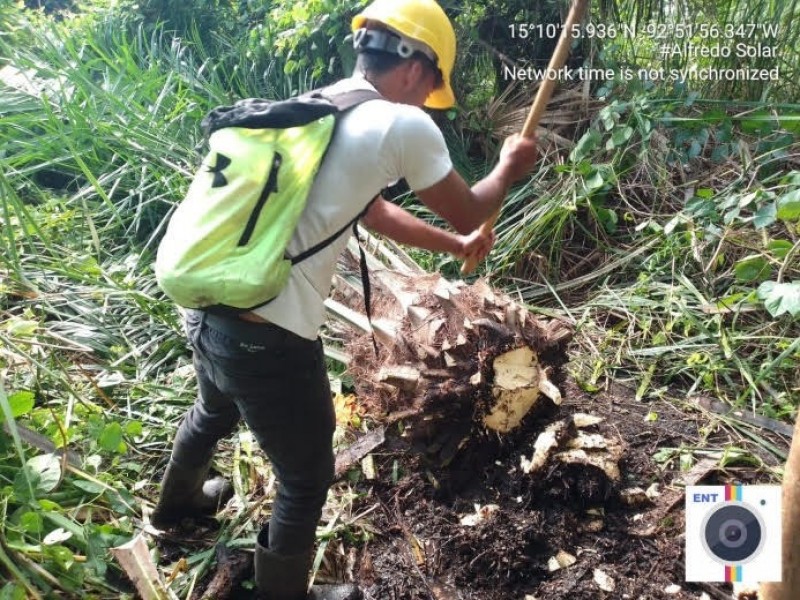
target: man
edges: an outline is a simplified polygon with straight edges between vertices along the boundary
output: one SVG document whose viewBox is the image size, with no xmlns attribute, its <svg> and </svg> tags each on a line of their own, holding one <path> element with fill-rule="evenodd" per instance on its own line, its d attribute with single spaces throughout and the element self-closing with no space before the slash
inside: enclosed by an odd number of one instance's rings
<svg viewBox="0 0 800 600">
<path fill-rule="evenodd" d="M 325 322 L 324 301 L 329 292 L 337 258 L 349 239 L 345 233 L 335 243 L 293 267 L 287 286 L 274 301 L 236 318 L 189 311 L 186 328 L 192 345 L 199 389 L 198 399 L 179 427 L 152 522 L 164 528 L 186 516 L 213 512 L 230 493 L 228 485 L 218 479 L 204 483 L 217 441 L 234 430 L 242 417 L 269 458 L 279 482 L 270 522 L 258 535 L 255 556 L 256 583 L 262 595 L 269 600 L 351 600 L 363 597 L 353 585 L 315 586 L 306 594 L 317 524 L 335 471 L 332 445 L 335 417 L 318 328 Z M 326 238 L 366 207 L 377 191 L 403 177 L 421 200 L 454 227 L 459 235 L 426 224 L 401 208 L 379 197 L 367 210 L 362 222 L 370 229 L 402 243 L 463 258 L 472 255 L 482 260 L 493 245 L 493 234 L 482 235 L 477 229 L 500 205 L 512 183 L 530 171 L 537 156 L 534 142 L 518 137 L 508 138 L 498 164 L 488 176 L 470 188 L 453 168 L 443 136 L 421 107 L 448 108 L 456 102 L 449 82 L 455 59 L 455 34 L 448 18 L 435 0 L 376 0 L 351 22 L 358 58 L 354 76 L 327 89 L 333 93 L 355 89 L 376 89 L 385 99 L 366 101 L 342 116 L 323 164 L 318 173 L 305 210 L 288 250 L 292 255 Z"/>
</svg>

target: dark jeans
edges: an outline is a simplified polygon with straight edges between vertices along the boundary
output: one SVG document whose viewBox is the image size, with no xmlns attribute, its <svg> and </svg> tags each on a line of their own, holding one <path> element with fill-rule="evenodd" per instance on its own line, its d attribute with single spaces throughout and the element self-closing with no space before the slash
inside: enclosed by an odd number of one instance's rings
<svg viewBox="0 0 800 600">
<path fill-rule="evenodd" d="M 196 402 L 186 415 L 177 432 L 172 455 L 173 460 L 188 467 L 202 466 L 211 459 L 218 441 L 232 432 L 242 417 L 271 462 L 279 483 L 269 527 L 269 548 L 280 554 L 299 554 L 313 546 L 316 528 L 334 473 L 332 439 L 335 426 L 335 417 L 321 340 L 308 340 L 275 325 L 245 322 L 235 317 L 219 317 L 191 310 L 186 321 L 189 340 L 194 349 L 194 362 L 199 388 Z"/>
</svg>

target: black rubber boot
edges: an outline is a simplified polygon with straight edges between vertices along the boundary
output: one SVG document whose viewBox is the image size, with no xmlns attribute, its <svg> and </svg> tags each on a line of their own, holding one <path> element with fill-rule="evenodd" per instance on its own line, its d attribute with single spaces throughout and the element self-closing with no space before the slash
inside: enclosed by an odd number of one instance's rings
<svg viewBox="0 0 800 600">
<path fill-rule="evenodd" d="M 268 527 L 264 527 L 258 535 L 255 550 L 255 577 L 260 599 L 265 600 L 361 600 L 364 596 L 358 587 L 351 584 L 329 585 L 316 585 L 308 592 L 308 578 L 313 558 L 313 548 L 297 555 L 287 556 L 277 554 L 268 549 Z"/>
<path fill-rule="evenodd" d="M 233 491 L 231 484 L 221 476 L 206 480 L 210 467 L 210 463 L 202 467 L 190 469 L 183 466 L 171 459 L 166 469 L 162 480 L 159 500 L 151 516 L 151 524 L 158 529 L 165 529 L 180 523 L 182 519 L 196 517 L 214 515 L 231 498 Z"/>
</svg>

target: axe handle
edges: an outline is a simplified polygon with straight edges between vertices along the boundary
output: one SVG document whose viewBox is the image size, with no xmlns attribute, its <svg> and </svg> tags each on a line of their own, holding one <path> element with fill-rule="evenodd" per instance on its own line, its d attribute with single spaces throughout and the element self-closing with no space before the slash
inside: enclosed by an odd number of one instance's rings
<svg viewBox="0 0 800 600">
<path fill-rule="evenodd" d="M 555 74 L 565 63 L 569 53 L 571 42 L 573 38 L 572 34 L 573 26 L 581 20 L 588 4 L 588 0 L 575 0 L 572 6 L 562 29 L 560 37 L 548 66 L 548 72 L 551 76 L 543 78 L 521 132 L 522 137 L 533 137 L 537 126 L 551 97 L 556 84 Z M 499 207 L 490 218 L 480 226 L 481 233 L 488 234 L 493 228 L 501 211 Z M 477 260 L 469 256 L 462 265 L 461 273 L 465 275 L 470 273 L 477 267 Z"/>
</svg>

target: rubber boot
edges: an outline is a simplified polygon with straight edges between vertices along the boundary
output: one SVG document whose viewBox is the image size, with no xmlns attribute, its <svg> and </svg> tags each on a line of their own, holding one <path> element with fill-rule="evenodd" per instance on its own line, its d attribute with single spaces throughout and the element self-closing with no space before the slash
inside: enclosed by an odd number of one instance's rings
<svg viewBox="0 0 800 600">
<path fill-rule="evenodd" d="M 179 524 L 181 519 L 213 515 L 229 500 L 233 493 L 233 489 L 230 483 L 222 477 L 216 477 L 206 481 L 210 467 L 210 463 L 198 468 L 186 468 L 171 459 L 166 469 L 162 480 L 159 500 L 151 516 L 151 524 L 158 529 L 164 529 Z"/>
<path fill-rule="evenodd" d="M 357 586 L 350 584 L 328 585 L 314 585 L 308 592 L 308 578 L 313 558 L 313 547 L 305 552 L 290 556 L 280 555 L 268 549 L 268 527 L 264 527 L 258 535 L 255 550 L 255 579 L 261 600 L 361 600 L 364 596 Z"/>
</svg>

